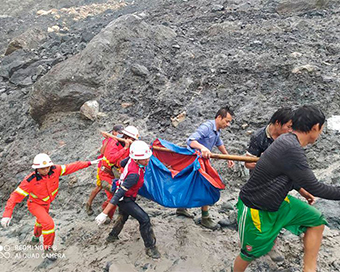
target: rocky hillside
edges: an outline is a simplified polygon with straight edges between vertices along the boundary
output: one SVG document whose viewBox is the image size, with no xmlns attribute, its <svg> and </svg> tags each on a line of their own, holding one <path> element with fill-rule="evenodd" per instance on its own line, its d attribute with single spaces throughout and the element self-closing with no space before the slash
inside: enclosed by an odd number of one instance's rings
<svg viewBox="0 0 340 272">
<path fill-rule="evenodd" d="M 214 1 L 168 0 L 107 1 L 97 0 L 52 1 L 4 0 L 4 4 L 0 6 L 0 98 L 1 104 L 0 135 L 0 192 L 2 209 L 10 193 L 30 170 L 31 161 L 36 153 L 43 152 L 50 154 L 55 164 L 96 158 L 101 140 L 99 130 L 109 130 L 113 123 L 133 124 L 139 128 L 143 139 L 149 142 L 158 137 L 183 145 L 187 136 L 204 120 L 213 118 L 218 108 L 227 104 L 235 110 L 235 118 L 231 127 L 222 135 L 230 154 L 244 154 L 251 133 L 266 123 L 273 112 L 280 106 L 297 107 L 304 104 L 313 104 L 322 108 L 328 117 L 340 114 L 339 78 L 340 48 L 339 28 L 340 5 L 337 1 L 319 0 Z M 49 270 L 54 271 L 112 271 L 227 271 L 238 251 L 238 236 L 233 224 L 214 232 L 205 230 L 190 220 L 175 217 L 173 210 L 165 209 L 146 200 L 140 200 L 152 218 L 162 257 L 160 262 L 145 258 L 136 221 L 130 220 L 123 232 L 121 241 L 114 247 L 103 243 L 110 226 L 99 229 L 84 211 L 83 206 L 94 183 L 96 169 L 92 168 L 63 179 L 58 199 L 54 202 L 52 211 L 57 225 L 57 246 L 67 257 L 54 264 L 37 264 L 33 258 L 6 260 L 5 271 Z M 317 144 L 307 149 L 307 155 L 320 180 L 335 185 L 339 183 L 339 146 L 338 131 L 326 130 Z M 339 242 L 339 203 L 332 201 L 318 200 L 316 206 L 324 212 L 330 223 L 320 255 L 320 271 L 340 271 L 337 249 Z M 234 169 L 228 170 L 224 162 L 214 161 L 215 166 L 227 184 L 220 201 L 211 209 L 216 219 L 232 220 L 234 213 L 230 204 L 235 204 L 240 186 L 247 180 L 247 172 L 239 162 Z M 265 257 L 252 264 L 253 271 L 300 271 L 302 246 L 298 238 L 283 232 L 279 245 L 286 258 L 284 262 L 277 264 Z M 22 203 L 16 209 L 10 230 L 1 230 L 0 244 L 12 246 L 28 242 L 34 220 Z M 80 111 L 81 105 L 90 100 L 97 100 L 100 111 L 89 120 Z M 96 199 L 98 215 L 104 194 Z M 194 213 L 199 217 L 199 209 L 193 209 Z"/>
</svg>

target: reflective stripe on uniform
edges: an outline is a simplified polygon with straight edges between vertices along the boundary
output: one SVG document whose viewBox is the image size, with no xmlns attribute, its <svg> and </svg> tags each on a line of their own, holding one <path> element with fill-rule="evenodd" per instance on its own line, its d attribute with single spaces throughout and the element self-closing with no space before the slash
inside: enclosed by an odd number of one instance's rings
<svg viewBox="0 0 340 272">
<path fill-rule="evenodd" d="M 36 221 L 35 226 L 39 227 L 43 226 L 37 222 Z"/>
<path fill-rule="evenodd" d="M 50 196 L 48 196 L 42 199 L 42 200 L 46 202 L 47 201 L 50 199 Z"/>
<path fill-rule="evenodd" d="M 60 176 L 61 176 L 65 173 L 66 169 L 66 166 L 65 165 L 61 165 L 61 171 Z"/>
<path fill-rule="evenodd" d="M 32 193 L 30 193 L 30 197 L 31 196 L 34 198 L 39 198 L 37 196 Z"/>
<path fill-rule="evenodd" d="M 20 194 L 24 196 L 26 196 L 30 193 L 28 193 L 20 188 L 21 187 L 17 187 L 15 191 Z"/>
<path fill-rule="evenodd" d="M 42 230 L 42 234 L 45 235 L 50 234 L 55 232 L 55 231 L 54 227 L 53 229 L 47 230 Z"/>
<path fill-rule="evenodd" d="M 96 179 L 97 179 L 96 184 L 99 188 L 100 187 L 102 186 L 100 177 L 99 176 L 100 168 L 97 168 L 97 172 Z"/>
<path fill-rule="evenodd" d="M 50 196 L 48 196 L 42 199 L 42 200 L 46 202 L 47 201 L 50 199 Z M 56 190 L 52 192 L 52 196 L 56 194 L 58 191 L 58 187 Z M 37 199 L 38 197 L 32 193 L 29 194 L 34 198 Z"/>
<path fill-rule="evenodd" d="M 109 166 L 113 166 L 115 164 L 111 163 L 110 162 L 105 156 L 101 159 L 104 160 Z"/>
<path fill-rule="evenodd" d="M 46 202 L 46 201 L 50 199 L 50 196 L 48 196 L 42 199 L 42 200 Z M 52 195 L 55 195 L 58 191 L 59 189 L 58 188 L 56 189 L 52 192 Z M 38 198 L 35 194 L 31 193 L 30 192 L 31 197 L 36 198 Z"/>
<path fill-rule="evenodd" d="M 261 233 L 261 223 L 260 219 L 259 210 L 251 208 L 250 210 L 251 212 L 251 216 L 253 223 L 257 230 L 258 229 Z"/>
</svg>

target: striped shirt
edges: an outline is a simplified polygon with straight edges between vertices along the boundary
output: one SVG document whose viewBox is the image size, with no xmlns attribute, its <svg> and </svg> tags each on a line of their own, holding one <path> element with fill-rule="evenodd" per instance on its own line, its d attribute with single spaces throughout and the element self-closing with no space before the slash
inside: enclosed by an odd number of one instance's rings
<svg viewBox="0 0 340 272">
<path fill-rule="evenodd" d="M 240 193 L 240 197 L 244 204 L 251 208 L 268 211 L 277 211 L 290 190 L 302 187 L 310 193 L 315 196 L 327 199 L 340 200 L 340 187 L 327 185 L 319 182 L 310 168 L 304 151 L 296 135 L 292 133 L 288 133 L 280 136 L 270 145 L 262 155 L 257 163 L 255 168 L 249 180 L 242 188 Z"/>
</svg>

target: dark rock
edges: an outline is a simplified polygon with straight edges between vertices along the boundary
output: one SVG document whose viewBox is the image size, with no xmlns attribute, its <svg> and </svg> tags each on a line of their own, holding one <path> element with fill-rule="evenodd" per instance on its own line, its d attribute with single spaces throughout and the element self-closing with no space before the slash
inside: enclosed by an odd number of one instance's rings
<svg viewBox="0 0 340 272">
<path fill-rule="evenodd" d="M 14 137 L 10 137 L 6 139 L 5 140 L 6 145 L 7 144 L 12 142 L 16 139 Z"/>
<path fill-rule="evenodd" d="M 9 79 L 16 70 L 22 69 L 27 67 L 38 60 L 39 60 L 39 56 L 38 58 L 34 53 L 22 49 L 16 51 L 9 55 L 3 58 L 0 65 L 0 75 L 4 78 Z"/>
<path fill-rule="evenodd" d="M 12 40 L 9 44 L 7 49 L 6 50 L 5 55 L 8 55 L 19 49 L 33 49 L 38 48 L 41 43 L 48 38 L 45 32 L 39 29 L 35 28 L 28 30 L 19 36 Z"/>
<path fill-rule="evenodd" d="M 220 207 L 219 212 L 224 213 L 226 212 L 234 209 L 234 205 L 232 203 L 228 202 L 223 202 L 221 205 L 221 209 Z"/>
<path fill-rule="evenodd" d="M 95 35 L 95 33 L 91 31 L 85 30 L 87 31 L 82 32 L 82 41 L 85 41 L 83 42 L 88 43 Z"/>
<path fill-rule="evenodd" d="M 232 229 L 237 230 L 237 212 L 234 212 L 230 214 L 228 218 L 222 219 L 218 222 L 221 226 L 222 227 L 226 227 Z"/>
<path fill-rule="evenodd" d="M 329 0 L 282 0 L 277 7 L 277 12 L 280 13 L 287 13 L 296 12 L 307 11 L 320 8 L 324 8 L 328 6 Z"/>
<path fill-rule="evenodd" d="M 222 5 L 214 5 L 211 10 L 213 11 L 211 12 L 223 11 L 224 10 L 224 6 Z"/>
<path fill-rule="evenodd" d="M 14 72 L 10 78 L 10 82 L 18 86 L 28 86 L 33 84 L 39 78 L 47 72 L 50 68 L 52 66 L 61 60 L 59 59 L 45 59 L 37 61 L 36 62 L 24 69 L 20 69 Z"/>
<path fill-rule="evenodd" d="M 152 26 L 145 23 L 140 17 L 133 15 L 128 16 L 123 16 L 109 24 L 99 35 L 92 39 L 88 46 L 78 55 L 60 64 L 53 67 L 50 72 L 43 77 L 34 88 L 31 97 L 31 113 L 33 118 L 41 122 L 46 114 L 50 112 L 78 110 L 81 105 L 86 101 L 94 98 L 96 94 L 95 90 L 102 86 L 109 84 L 112 77 L 112 69 L 117 72 L 117 80 L 125 76 L 121 73 L 118 74 L 118 71 L 124 69 L 124 62 L 126 54 L 130 54 L 136 50 L 136 41 L 140 40 L 141 48 L 145 55 L 145 45 L 143 45 L 143 39 L 153 40 L 158 44 L 166 43 L 169 40 L 173 39 L 176 35 L 172 30 L 163 26 Z M 141 73 L 144 75 L 147 73 L 145 69 L 136 69 L 137 73 Z M 119 48 L 120 55 L 114 52 L 109 48 Z M 104 92 L 108 89 L 103 87 L 100 91 Z M 154 54 L 152 50 L 147 49 L 147 52 Z M 109 40 L 112 44 L 107 44 Z M 137 33 L 134 29 L 138 29 Z"/>
</svg>

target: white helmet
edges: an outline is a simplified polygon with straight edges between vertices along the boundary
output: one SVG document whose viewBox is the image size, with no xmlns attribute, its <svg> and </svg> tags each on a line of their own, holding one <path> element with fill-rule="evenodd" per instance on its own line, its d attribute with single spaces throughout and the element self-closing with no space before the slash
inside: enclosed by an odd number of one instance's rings
<svg viewBox="0 0 340 272">
<path fill-rule="evenodd" d="M 47 154 L 43 153 L 40 153 L 34 157 L 32 168 L 35 169 L 48 167 L 53 165 L 53 164 L 50 158 Z"/>
<path fill-rule="evenodd" d="M 127 126 L 126 128 L 122 130 L 122 133 L 136 140 L 138 140 L 139 134 L 138 129 L 136 127 L 132 126 Z"/>
<path fill-rule="evenodd" d="M 152 156 L 152 152 L 149 147 L 144 141 L 139 141 L 139 140 L 133 142 L 130 147 L 130 155 L 129 153 L 130 158 L 138 160 L 141 159 L 147 159 L 151 157 Z"/>
</svg>

